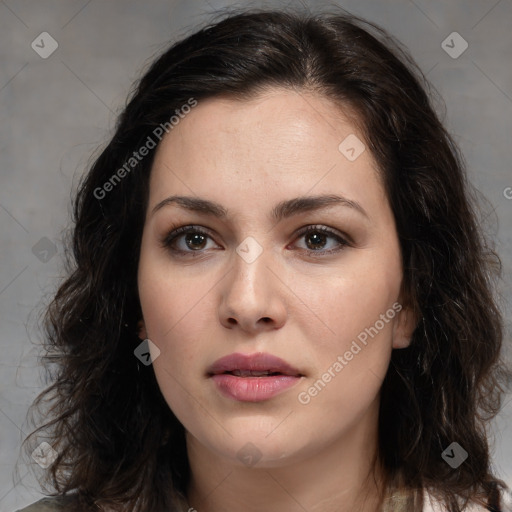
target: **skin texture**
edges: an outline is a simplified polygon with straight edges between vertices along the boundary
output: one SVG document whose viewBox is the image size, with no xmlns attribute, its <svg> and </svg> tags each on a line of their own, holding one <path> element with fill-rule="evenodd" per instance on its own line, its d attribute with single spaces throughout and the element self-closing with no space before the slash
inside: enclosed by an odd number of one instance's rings
<svg viewBox="0 0 512 512">
<path fill-rule="evenodd" d="M 312 93 L 273 88 L 247 101 L 214 98 L 202 101 L 161 141 L 151 173 L 149 202 L 141 247 L 138 281 L 143 317 L 140 338 L 148 337 L 161 351 L 152 364 L 165 400 L 186 429 L 192 477 L 188 492 L 190 504 L 200 512 L 232 510 L 327 511 L 376 510 L 374 482 L 362 488 L 376 450 L 380 388 L 388 367 L 392 350 L 407 347 L 414 326 L 406 305 L 355 355 L 306 405 L 298 400 L 350 347 L 364 329 L 374 325 L 395 303 L 401 304 L 400 289 L 402 270 L 400 248 L 392 212 L 372 156 L 367 149 L 354 161 L 349 161 L 337 148 L 350 133 L 364 139 L 340 109 L 328 99 Z M 205 372 L 218 358 L 236 352 L 247 354 L 266 352 L 284 359 L 305 375 L 295 386 L 266 401 L 245 404 L 223 396 Z M 348 206 L 330 206 L 322 210 L 301 213 L 277 222 L 269 215 L 278 202 L 300 196 L 339 194 L 360 204 L 368 216 Z M 170 195 L 195 196 L 218 202 L 230 212 L 224 220 L 169 204 L 152 213 L 156 205 Z M 210 232 L 205 240 L 181 234 L 173 246 L 189 253 L 179 256 L 161 243 L 172 227 L 198 225 Z M 351 241 L 338 252 L 326 253 L 341 246 L 333 236 L 297 235 L 301 228 L 312 225 L 329 227 Z M 235 250 L 251 236 L 263 251 L 249 264 Z M 241 455 L 248 453 L 251 442 L 260 458 L 254 466 L 244 464 Z M 363 491 L 369 492 L 365 505 L 357 499 Z"/>
</svg>

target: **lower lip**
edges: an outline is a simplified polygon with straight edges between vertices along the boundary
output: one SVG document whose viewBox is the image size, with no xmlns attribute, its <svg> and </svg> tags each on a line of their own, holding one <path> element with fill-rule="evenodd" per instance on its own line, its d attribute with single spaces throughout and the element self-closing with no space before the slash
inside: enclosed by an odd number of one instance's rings
<svg viewBox="0 0 512 512">
<path fill-rule="evenodd" d="M 214 382 L 222 393 L 228 397 L 238 401 L 251 402 L 260 402 L 271 398 L 288 389 L 300 381 L 300 377 L 294 376 L 280 375 L 264 377 L 241 377 L 230 374 L 216 374 L 211 377 Z"/>
</svg>

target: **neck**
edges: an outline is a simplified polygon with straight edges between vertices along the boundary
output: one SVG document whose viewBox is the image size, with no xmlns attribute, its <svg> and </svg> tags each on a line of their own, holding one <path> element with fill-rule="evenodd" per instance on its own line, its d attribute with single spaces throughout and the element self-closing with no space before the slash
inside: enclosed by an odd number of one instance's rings
<svg viewBox="0 0 512 512">
<path fill-rule="evenodd" d="M 257 512 L 264 510 L 268 512 L 321 512 L 378 512 L 381 506 L 382 474 L 376 461 L 377 447 L 377 418 L 378 408 L 368 412 L 369 416 L 355 425 L 334 442 L 326 445 L 312 455 L 295 460 L 291 463 L 270 467 L 244 467 L 228 459 L 222 458 L 208 449 L 187 433 L 187 448 L 191 472 L 191 478 L 187 491 L 190 509 L 200 512 L 216 512 L 238 510 Z"/>
</svg>

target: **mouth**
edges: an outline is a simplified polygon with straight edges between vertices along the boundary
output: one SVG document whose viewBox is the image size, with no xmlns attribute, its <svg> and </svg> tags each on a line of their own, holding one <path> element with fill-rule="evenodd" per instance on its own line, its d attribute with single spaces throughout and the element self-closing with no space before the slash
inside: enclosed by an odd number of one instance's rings
<svg viewBox="0 0 512 512">
<path fill-rule="evenodd" d="M 297 384 L 304 376 L 300 371 L 281 359 L 269 354 L 260 353 L 249 355 L 235 353 L 224 357 L 215 362 L 207 371 L 207 375 L 215 385 L 222 395 L 238 402 L 262 402 L 270 399 L 284 392 Z"/>
</svg>

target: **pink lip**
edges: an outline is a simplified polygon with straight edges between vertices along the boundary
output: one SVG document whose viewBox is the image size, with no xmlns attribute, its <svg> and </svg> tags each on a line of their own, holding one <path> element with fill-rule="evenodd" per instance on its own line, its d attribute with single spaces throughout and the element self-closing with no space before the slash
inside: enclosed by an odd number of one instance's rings
<svg viewBox="0 0 512 512">
<path fill-rule="evenodd" d="M 269 399 L 296 384 L 303 376 L 298 370 L 279 358 L 266 353 L 259 353 L 248 355 L 234 353 L 218 360 L 208 368 L 207 373 L 223 394 L 228 397 L 240 401 L 257 402 Z M 274 373 L 277 375 L 259 376 L 251 375 L 250 372 L 265 372 Z M 228 372 L 244 373 L 247 375 L 236 375 Z"/>
</svg>

